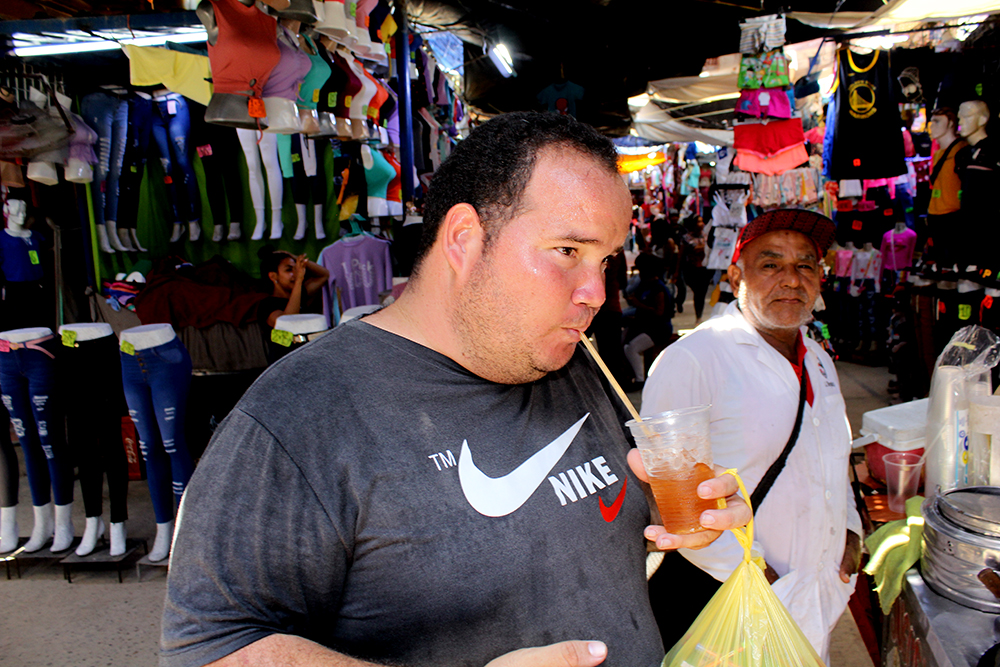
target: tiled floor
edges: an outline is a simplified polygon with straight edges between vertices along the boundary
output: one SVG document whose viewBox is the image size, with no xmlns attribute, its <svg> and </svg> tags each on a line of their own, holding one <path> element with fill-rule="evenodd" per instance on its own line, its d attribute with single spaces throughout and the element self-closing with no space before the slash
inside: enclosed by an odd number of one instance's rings
<svg viewBox="0 0 1000 667">
<path fill-rule="evenodd" d="M 0 665 L 15 665 L 22 667 L 68 666 L 79 667 L 151 667 L 157 664 L 157 647 L 166 573 L 160 568 L 144 568 L 141 581 L 137 580 L 134 566 L 125 570 L 125 582 L 120 585 L 114 572 L 88 571 L 74 572 L 72 584 L 64 582 L 62 568 L 54 562 L 22 565 L 21 579 L 4 580 L 5 572 L 0 562 Z M 846 364 L 838 365 L 849 414 L 856 432 L 863 411 L 888 404 L 885 388 L 888 377 L 884 368 L 870 368 Z M 834 634 L 831 652 L 831 667 L 871 667 L 871 663 L 850 613 L 844 615 Z M 155 531 L 149 495 L 143 482 L 130 483 L 128 535 L 152 540 Z M 19 517 L 22 535 L 29 534 L 32 523 L 26 478 L 22 478 Z M 693 324 L 692 310 L 689 305 L 674 321 L 677 328 L 690 328 Z M 75 504 L 75 525 L 80 529 L 84 524 L 82 501 Z M 638 402 L 639 394 L 631 395 Z"/>
</svg>

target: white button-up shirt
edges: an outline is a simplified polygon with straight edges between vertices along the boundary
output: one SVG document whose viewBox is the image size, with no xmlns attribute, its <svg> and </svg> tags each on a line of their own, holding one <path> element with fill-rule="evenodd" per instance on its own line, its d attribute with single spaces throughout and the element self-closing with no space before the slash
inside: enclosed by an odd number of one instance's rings
<svg viewBox="0 0 1000 667">
<path fill-rule="evenodd" d="M 854 587 L 839 580 L 847 530 L 863 535 L 848 475 L 851 435 L 835 367 L 830 357 L 814 342 L 805 337 L 806 353 L 804 363 L 813 391 L 813 405 L 806 404 L 800 434 L 783 470 L 755 514 L 755 537 L 768 564 L 782 577 L 772 587 L 821 657 L 827 655 L 829 634 L 845 609 Z M 792 365 L 748 323 L 734 301 L 721 316 L 706 321 L 689 335 L 666 348 L 656 360 L 643 390 L 641 416 L 697 405 L 711 404 L 711 435 L 714 464 L 737 469 L 748 491 L 753 490 L 787 443 L 793 429 L 801 385 Z M 729 531 L 711 545 L 701 550 L 681 550 L 682 555 L 722 582 L 728 577 L 743 558 L 743 550 Z"/>
</svg>

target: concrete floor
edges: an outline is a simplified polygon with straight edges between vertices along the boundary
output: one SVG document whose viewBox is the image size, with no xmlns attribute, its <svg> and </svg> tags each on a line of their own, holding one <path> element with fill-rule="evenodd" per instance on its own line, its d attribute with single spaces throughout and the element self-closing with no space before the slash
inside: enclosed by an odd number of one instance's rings
<svg viewBox="0 0 1000 667">
<path fill-rule="evenodd" d="M 164 567 L 144 567 L 138 580 L 134 564 L 124 570 L 124 583 L 119 584 L 115 571 L 74 571 L 71 584 L 64 581 L 62 568 L 56 560 L 44 561 L 22 561 L 20 580 L 11 566 L 11 580 L 7 580 L 2 560 L 0 564 L 0 664 L 22 667 L 152 667 L 157 664 L 159 630 L 166 576 Z M 887 369 L 837 363 L 851 423 L 856 433 L 865 411 L 890 404 L 885 390 L 888 379 Z M 846 612 L 834 632 L 831 650 L 831 667 L 873 667 L 851 614 Z M 129 490 L 129 537 L 146 538 L 151 546 L 156 527 L 145 482 L 131 482 Z M 21 535 L 29 535 L 32 524 L 32 512 L 26 477 L 21 477 L 18 517 Z M 675 329 L 691 328 L 695 322 L 690 302 L 684 313 L 674 317 Z M 73 518 L 79 535 L 85 522 L 78 486 Z M 640 394 L 630 395 L 636 403 Z"/>
</svg>

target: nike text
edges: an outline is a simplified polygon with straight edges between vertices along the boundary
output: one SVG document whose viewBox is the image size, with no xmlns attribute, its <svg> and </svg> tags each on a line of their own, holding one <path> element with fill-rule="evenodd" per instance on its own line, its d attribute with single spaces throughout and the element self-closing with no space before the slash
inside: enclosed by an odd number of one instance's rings
<svg viewBox="0 0 1000 667">
<path fill-rule="evenodd" d="M 552 486 L 563 507 L 568 501 L 575 502 L 617 482 L 619 478 L 609 470 L 604 457 L 600 456 L 595 458 L 581 466 L 577 466 L 555 476 L 549 476 L 548 480 Z M 604 483 L 591 471 L 591 463 L 603 479 Z"/>
</svg>

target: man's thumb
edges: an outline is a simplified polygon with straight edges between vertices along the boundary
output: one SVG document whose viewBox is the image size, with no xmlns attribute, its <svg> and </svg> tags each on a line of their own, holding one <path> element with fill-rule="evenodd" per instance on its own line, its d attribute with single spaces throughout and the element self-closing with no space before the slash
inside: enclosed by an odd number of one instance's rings
<svg viewBox="0 0 1000 667">
<path fill-rule="evenodd" d="M 604 643 L 597 641 L 566 641 L 550 645 L 523 649 L 506 654 L 488 663 L 487 667 L 595 667 L 603 662 L 607 655 L 607 648 Z"/>
</svg>

